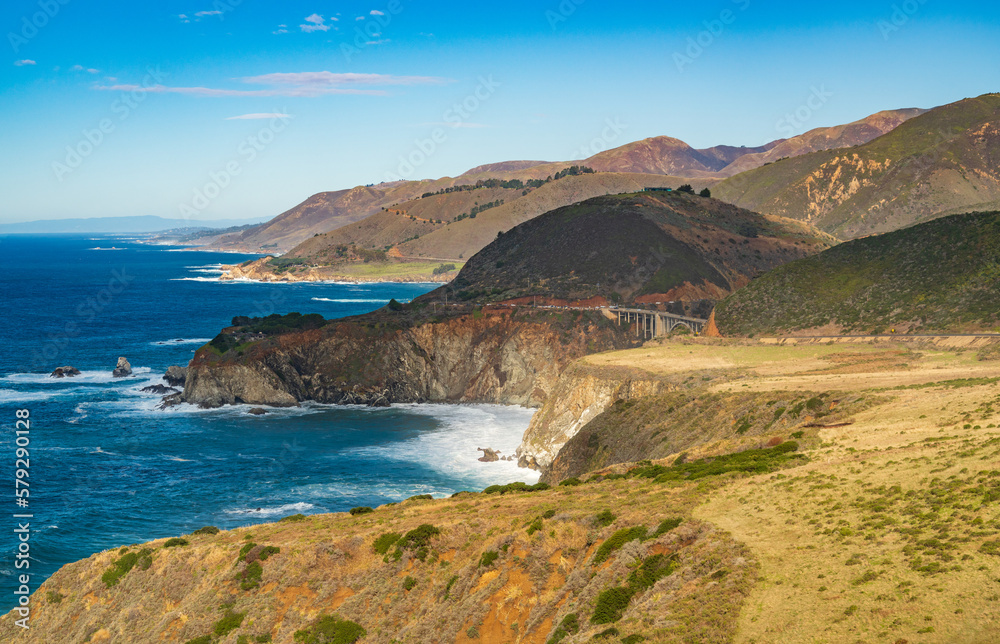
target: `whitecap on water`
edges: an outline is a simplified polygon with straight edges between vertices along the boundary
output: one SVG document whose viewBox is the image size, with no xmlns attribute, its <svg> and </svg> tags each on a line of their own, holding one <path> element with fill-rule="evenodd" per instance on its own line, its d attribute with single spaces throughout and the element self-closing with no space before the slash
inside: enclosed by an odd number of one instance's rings
<svg viewBox="0 0 1000 644">
<path fill-rule="evenodd" d="M 319 297 L 312 297 L 311 301 L 317 301 L 335 303 L 387 303 L 391 300 L 385 299 L 335 299 Z M 400 303 L 408 303 L 410 300 L 399 300 Z"/>
<path fill-rule="evenodd" d="M 175 338 L 175 339 L 155 341 L 148 343 L 153 346 L 174 346 L 191 344 L 202 345 L 210 341 L 212 338 Z"/>
<path fill-rule="evenodd" d="M 356 448 L 356 453 L 405 462 L 419 462 L 443 474 L 468 481 L 470 485 L 481 488 L 494 484 L 503 484 L 518 481 L 535 483 L 541 475 L 536 471 L 518 467 L 516 461 L 480 462 L 478 447 L 491 448 L 500 452 L 501 456 L 513 455 L 536 410 L 515 406 L 487 405 L 409 404 L 393 406 L 411 413 L 430 416 L 438 420 L 441 426 L 437 431 L 424 431 L 413 438 L 392 444 Z"/>
<path fill-rule="evenodd" d="M 268 507 L 264 506 L 253 508 L 243 508 L 227 509 L 223 511 L 230 515 L 242 515 L 254 517 L 268 517 L 283 516 L 298 513 L 304 513 L 316 507 L 312 503 L 299 502 L 294 503 Z"/>
</svg>

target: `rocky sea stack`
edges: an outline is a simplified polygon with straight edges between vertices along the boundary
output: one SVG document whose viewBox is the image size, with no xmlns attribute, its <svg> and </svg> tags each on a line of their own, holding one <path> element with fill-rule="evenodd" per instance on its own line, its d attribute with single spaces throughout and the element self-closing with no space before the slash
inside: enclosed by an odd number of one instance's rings
<svg viewBox="0 0 1000 644">
<path fill-rule="evenodd" d="M 72 377 L 80 375 L 81 372 L 76 368 L 71 366 L 63 366 L 55 369 L 50 375 L 50 377 L 57 378 Z"/>
<path fill-rule="evenodd" d="M 118 378 L 126 377 L 132 375 L 132 369 L 130 364 L 126 357 L 119 357 L 116 368 L 112 372 L 113 377 Z"/>
</svg>

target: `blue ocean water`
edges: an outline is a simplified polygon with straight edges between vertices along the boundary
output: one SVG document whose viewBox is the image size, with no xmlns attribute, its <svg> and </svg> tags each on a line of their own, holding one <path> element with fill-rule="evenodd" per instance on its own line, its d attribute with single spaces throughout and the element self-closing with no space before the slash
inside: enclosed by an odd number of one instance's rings
<svg viewBox="0 0 1000 644">
<path fill-rule="evenodd" d="M 444 495 L 517 480 L 533 482 L 538 476 L 509 462 L 479 463 L 476 448 L 488 446 L 512 453 L 531 417 L 531 410 L 499 406 L 403 405 L 377 409 L 307 405 L 252 417 L 244 405 L 209 411 L 183 406 L 159 411 L 160 396 L 139 391 L 158 382 L 168 365 L 185 365 L 195 351 L 238 315 L 256 316 L 297 311 L 333 318 L 363 313 L 383 306 L 391 297 L 404 302 L 433 288 L 430 284 L 270 284 L 217 281 L 220 264 L 242 261 L 252 256 L 181 250 L 122 239 L 73 236 L 3 237 L 0 241 L 0 341 L 0 610 L 15 605 L 15 555 L 18 546 L 15 513 L 31 513 L 31 590 L 62 565 L 105 549 L 189 532 L 207 524 L 225 528 L 278 519 L 288 514 L 343 511 L 358 505 L 374 506 L 418 494 Z M 29 508 L 15 507 L 15 412 L 22 409 L 30 411 Z M 111 373 L 119 356 L 127 356 L 134 370 L 133 378 L 113 379 Z M 50 379 L 50 371 L 65 364 L 81 369 L 81 377 Z"/>
</svg>

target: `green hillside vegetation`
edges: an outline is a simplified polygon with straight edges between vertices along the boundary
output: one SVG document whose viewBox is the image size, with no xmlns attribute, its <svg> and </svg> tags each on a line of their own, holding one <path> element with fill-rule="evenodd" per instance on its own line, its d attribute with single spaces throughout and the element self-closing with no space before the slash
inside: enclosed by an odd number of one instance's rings
<svg viewBox="0 0 1000 644">
<path fill-rule="evenodd" d="M 706 197 L 676 191 L 671 193 L 636 193 L 595 198 L 555 210 L 498 235 L 492 243 L 468 261 L 458 277 L 446 289 L 451 297 L 471 301 L 496 301 L 533 295 L 570 299 L 582 299 L 597 296 L 624 303 L 643 295 L 662 295 L 674 300 L 719 299 L 752 277 L 780 264 L 828 248 L 829 240 L 822 234 L 794 221 L 770 219 Z"/>
<path fill-rule="evenodd" d="M 806 220 L 843 240 L 894 230 L 976 205 L 993 209 L 1000 205 L 1000 94 L 987 94 L 930 110 L 899 125 L 890 132 L 867 143 L 850 148 L 830 150 L 789 158 L 738 175 L 719 184 L 713 191 L 719 198 L 759 212 Z"/>
<path fill-rule="evenodd" d="M 895 332 L 921 333 L 997 331 L 1000 326 L 1000 213 L 992 212 L 950 216 L 895 232 L 851 241 L 814 256 L 782 266 L 756 280 L 718 304 L 715 321 L 724 335 L 784 334 L 823 328 L 829 331 L 858 334 Z"/>
</svg>

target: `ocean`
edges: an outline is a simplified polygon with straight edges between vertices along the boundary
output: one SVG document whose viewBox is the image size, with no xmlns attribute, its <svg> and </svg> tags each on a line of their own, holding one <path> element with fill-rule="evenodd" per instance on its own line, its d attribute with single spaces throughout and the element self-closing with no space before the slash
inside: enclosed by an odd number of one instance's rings
<svg viewBox="0 0 1000 644">
<path fill-rule="evenodd" d="M 537 481 L 537 474 L 509 462 L 479 463 L 476 447 L 491 447 L 512 455 L 534 410 L 491 405 L 398 405 L 382 409 L 309 404 L 253 417 L 245 405 L 207 411 L 185 405 L 160 411 L 160 396 L 139 390 L 159 383 L 168 365 L 186 365 L 195 351 L 239 315 L 258 316 L 296 311 L 338 318 L 378 309 L 392 298 L 405 302 L 436 287 L 431 284 L 271 284 L 218 281 L 219 267 L 255 256 L 179 250 L 121 238 L 88 236 L 7 236 L 0 239 L 0 325 L 0 481 L 0 576 L 0 610 L 16 605 L 17 575 L 30 571 L 32 592 L 61 565 L 109 548 L 188 533 L 207 524 L 227 529 L 277 519 L 295 513 L 340 512 L 356 506 L 375 506 L 422 493 L 440 497 L 497 483 Z M 26 464 L 18 463 L 15 420 L 19 409 L 30 413 Z M 17 569 L 18 523 L 30 522 L 30 569 Z M 135 375 L 120 380 L 110 376 L 119 356 L 128 357 Z M 48 374 L 64 364 L 80 369 L 78 378 L 54 379 Z M 17 507 L 17 490 L 28 490 L 27 507 Z"/>
</svg>

